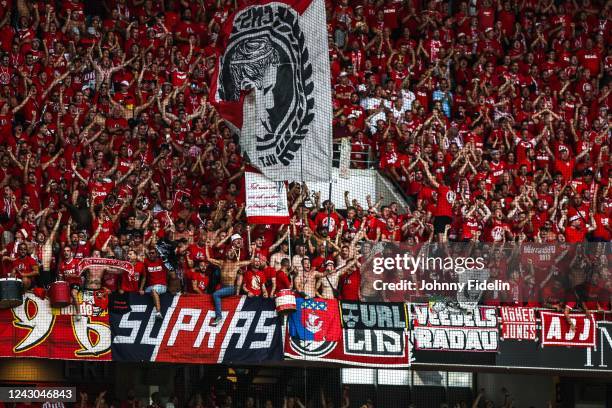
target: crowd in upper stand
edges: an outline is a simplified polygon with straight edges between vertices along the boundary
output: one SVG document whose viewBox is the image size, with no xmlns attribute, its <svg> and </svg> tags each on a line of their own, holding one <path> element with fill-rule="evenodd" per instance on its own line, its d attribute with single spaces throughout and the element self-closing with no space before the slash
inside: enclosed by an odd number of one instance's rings
<svg viewBox="0 0 612 408">
<path fill-rule="evenodd" d="M 47 1 L 1 0 L 0 5 L 0 153 L 2 275 L 20 277 L 27 289 L 44 286 L 58 278 L 69 281 L 74 292 L 82 288 L 126 291 L 210 293 L 219 287 L 218 265 L 244 260 L 238 294 L 273 296 L 279 289 L 294 288 L 304 295 L 358 299 L 361 282 L 359 243 L 366 241 L 396 241 L 413 245 L 430 241 L 573 243 L 589 241 L 607 242 L 611 239 L 610 116 L 612 58 L 610 4 L 602 1 L 498 1 L 342 0 L 326 2 L 334 108 L 333 139 L 350 138 L 353 167 L 362 167 L 368 157 L 404 192 L 408 205 L 381 205 L 383 198 L 373 197 L 360 204 L 346 193 L 346 210 L 336 212 L 334 205 L 299 181 L 289 184 L 290 226 L 246 225 L 243 180 L 246 163 L 236 138 L 207 100 L 215 63 L 216 41 L 221 26 L 242 0 L 171 0 Z M 131 261 L 136 273 L 91 272 L 84 282 L 76 270 L 79 258 L 109 257 Z M 162 239 L 177 242 L 178 268 L 169 274 L 155 247 Z"/>
</svg>

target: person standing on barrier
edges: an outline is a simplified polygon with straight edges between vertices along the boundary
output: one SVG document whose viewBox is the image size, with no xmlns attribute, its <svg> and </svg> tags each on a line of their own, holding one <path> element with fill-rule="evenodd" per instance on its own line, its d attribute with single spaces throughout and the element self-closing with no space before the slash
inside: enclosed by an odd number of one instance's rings
<svg viewBox="0 0 612 408">
<path fill-rule="evenodd" d="M 46 220 L 50 220 L 53 222 L 52 227 L 43 243 L 40 246 L 40 254 L 41 274 L 38 280 L 39 284 L 46 287 L 51 281 L 52 277 L 51 265 L 54 260 L 53 245 L 55 244 L 59 229 L 62 217 L 58 214 L 54 222 L 51 216 L 47 217 Z"/>
<path fill-rule="evenodd" d="M 162 319 L 160 300 L 160 295 L 166 293 L 167 289 L 167 273 L 162 261 L 159 258 L 155 248 L 151 247 L 148 251 L 148 256 L 145 261 L 144 274 L 140 286 L 140 294 L 150 293 L 152 297 L 156 311 L 155 317 L 158 319 Z"/>
<path fill-rule="evenodd" d="M 213 299 L 215 306 L 215 320 L 211 323 L 214 327 L 222 321 L 221 299 L 228 296 L 239 295 L 243 279 L 243 273 L 240 268 L 250 265 L 253 261 L 253 258 L 246 261 L 239 261 L 240 257 L 239 251 L 237 251 L 233 248 L 228 251 L 227 255 L 227 260 L 219 260 L 211 257 L 209 246 L 206 246 L 206 257 L 210 263 L 220 268 L 220 272 L 221 288 L 217 290 L 213 293 Z"/>
<path fill-rule="evenodd" d="M 437 194 L 436 205 L 434 212 L 434 232 L 441 243 L 447 226 L 450 225 L 452 221 L 453 211 L 453 205 L 455 201 L 456 194 L 450 187 L 452 181 L 449 174 L 444 174 L 443 177 L 444 181 L 440 182 L 431 174 L 428 163 L 421 158 L 420 161 L 425 171 L 427 178 Z"/>
</svg>

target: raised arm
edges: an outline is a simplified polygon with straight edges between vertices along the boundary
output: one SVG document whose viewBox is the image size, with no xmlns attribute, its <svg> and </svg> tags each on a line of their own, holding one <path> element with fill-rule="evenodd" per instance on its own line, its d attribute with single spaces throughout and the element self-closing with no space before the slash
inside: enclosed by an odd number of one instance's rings
<svg viewBox="0 0 612 408">
<path fill-rule="evenodd" d="M 429 181 L 432 185 L 434 188 L 438 188 L 440 185 L 435 178 L 430 172 L 428 164 L 421 158 L 419 159 L 423 165 L 424 170 Z"/>
<path fill-rule="evenodd" d="M 211 257 L 209 249 L 209 245 L 207 244 L 205 248 L 206 256 L 208 261 L 214 265 L 220 267 L 224 264 L 223 263 L 222 261 Z"/>
<path fill-rule="evenodd" d="M 269 249 L 270 251 L 274 251 L 280 244 L 286 240 L 289 233 L 289 228 L 287 228 L 287 229 L 281 237 L 275 242 L 271 245 Z"/>
</svg>

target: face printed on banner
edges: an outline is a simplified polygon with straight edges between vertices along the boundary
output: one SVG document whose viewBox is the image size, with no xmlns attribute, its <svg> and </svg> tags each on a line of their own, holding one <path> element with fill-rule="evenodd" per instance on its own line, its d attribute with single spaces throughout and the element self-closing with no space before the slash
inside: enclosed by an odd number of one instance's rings
<svg viewBox="0 0 612 408">
<path fill-rule="evenodd" d="M 321 47 L 325 33 L 325 12 L 323 1 L 313 1 L 305 10 L 280 2 L 263 5 L 253 5 L 239 9 L 233 17 L 226 22 L 230 33 L 222 45 L 224 51 L 218 63 L 216 87 L 211 88 L 211 100 L 213 104 L 229 103 L 220 112 L 225 118 L 241 135 L 241 142 L 252 162 L 266 176 L 275 181 L 291 179 L 298 166 L 296 156 L 305 162 L 310 158 L 323 166 L 317 166 L 317 171 L 300 168 L 301 179 L 323 180 L 328 178 L 330 168 L 328 163 L 331 131 L 330 125 L 332 117 L 331 94 L 328 84 L 330 76 L 327 49 Z"/>
<path fill-rule="evenodd" d="M 293 122 L 302 126 L 309 116 L 303 116 L 311 110 L 304 106 L 309 94 L 305 92 L 303 72 L 296 62 L 307 63 L 307 59 L 302 61 L 307 54 L 301 53 L 299 39 L 292 36 L 283 36 L 279 30 L 268 25 L 272 22 L 272 18 L 266 19 L 256 18 L 258 10 L 251 8 L 237 16 L 235 21 L 235 30 L 232 34 L 223 62 L 220 93 L 224 99 L 234 101 L 239 99 L 241 92 L 254 92 L 256 116 L 262 127 L 261 135 L 257 137 L 257 151 L 274 150 L 278 143 L 293 135 L 297 127 L 290 128 Z M 272 16 L 274 11 L 272 6 L 258 7 L 265 16 Z M 251 29 L 257 25 L 261 30 L 259 35 L 254 36 Z M 288 162 L 290 158 L 280 155 L 276 158 L 281 162 Z M 282 21 L 282 26 L 290 26 L 290 21 Z M 237 28 L 248 28 L 243 35 Z M 302 107 L 300 115 L 296 115 L 298 107 Z"/>
</svg>

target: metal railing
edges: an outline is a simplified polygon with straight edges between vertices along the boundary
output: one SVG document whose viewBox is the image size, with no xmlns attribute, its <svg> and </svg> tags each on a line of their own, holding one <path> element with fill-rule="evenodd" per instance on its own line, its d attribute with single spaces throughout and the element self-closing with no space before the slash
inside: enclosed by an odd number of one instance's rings
<svg viewBox="0 0 612 408">
<path fill-rule="evenodd" d="M 351 169 L 378 169 L 378 160 L 373 150 L 369 145 L 366 151 L 359 151 L 359 149 L 355 149 L 355 147 L 361 148 L 362 144 L 351 142 L 350 165 Z M 341 141 L 338 140 L 333 142 L 333 157 L 332 166 L 336 168 L 340 168 L 340 151 Z"/>
</svg>

